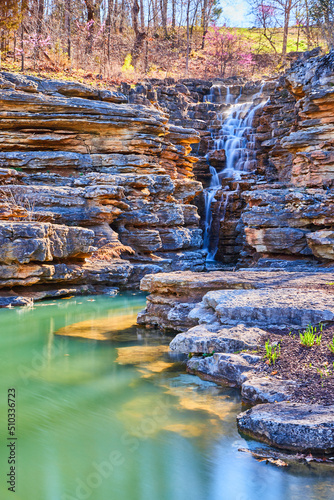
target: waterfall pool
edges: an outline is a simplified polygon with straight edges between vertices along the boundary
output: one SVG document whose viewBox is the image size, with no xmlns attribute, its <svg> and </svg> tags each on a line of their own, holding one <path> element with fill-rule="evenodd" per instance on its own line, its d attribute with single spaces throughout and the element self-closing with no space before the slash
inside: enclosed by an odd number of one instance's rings
<svg viewBox="0 0 334 500">
<path fill-rule="evenodd" d="M 0 498 L 22 500 L 205 500 L 334 500 L 333 484 L 334 474 L 332 469 L 317 464 L 299 465 L 282 468 L 257 461 L 248 454 L 239 452 L 240 447 L 256 448 L 261 445 L 251 440 L 247 441 L 238 434 L 235 419 L 241 408 L 240 391 L 221 387 L 185 373 L 183 364 L 168 353 L 168 337 L 135 326 L 136 313 L 146 305 L 144 294 L 127 292 L 113 297 L 102 296 L 82 297 L 38 303 L 32 308 L 1 309 L 0 314 L 1 395 L 0 400 Z M 8 488 L 9 458 L 11 438 L 7 429 L 8 411 L 7 390 L 15 388 L 15 496 Z"/>
</svg>

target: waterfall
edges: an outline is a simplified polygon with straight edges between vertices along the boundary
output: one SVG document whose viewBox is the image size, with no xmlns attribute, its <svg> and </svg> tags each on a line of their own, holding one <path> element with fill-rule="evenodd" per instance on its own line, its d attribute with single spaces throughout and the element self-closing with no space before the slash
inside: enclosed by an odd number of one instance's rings
<svg viewBox="0 0 334 500">
<path fill-rule="evenodd" d="M 212 210 L 212 203 L 218 201 L 215 197 L 217 193 L 221 188 L 221 184 L 222 178 L 231 178 L 235 180 L 240 180 L 243 172 L 248 172 L 252 171 L 255 164 L 256 157 L 255 148 L 255 136 L 251 133 L 254 117 L 258 109 L 264 106 L 265 100 L 260 98 L 262 97 L 264 83 L 259 92 L 252 96 L 251 100 L 243 103 L 239 103 L 241 92 L 235 100 L 230 91 L 230 87 L 227 86 L 225 104 L 230 106 L 227 114 L 224 119 L 224 112 L 217 116 L 221 123 L 221 127 L 217 134 L 212 130 L 211 135 L 213 142 L 215 151 L 225 150 L 226 161 L 225 168 L 218 173 L 214 167 L 210 165 L 211 181 L 209 187 L 204 190 L 205 206 L 205 215 L 203 247 L 207 252 L 207 261 L 214 261 L 218 249 L 219 239 L 219 235 L 213 238 L 211 232 L 213 219 Z M 237 191 L 223 191 L 224 199 L 221 200 L 220 209 L 224 200 L 224 207 L 221 222 L 225 218 L 229 197 Z M 209 102 L 213 102 L 214 94 L 213 86 L 210 90 Z M 259 104 L 257 99 L 261 99 Z"/>
</svg>

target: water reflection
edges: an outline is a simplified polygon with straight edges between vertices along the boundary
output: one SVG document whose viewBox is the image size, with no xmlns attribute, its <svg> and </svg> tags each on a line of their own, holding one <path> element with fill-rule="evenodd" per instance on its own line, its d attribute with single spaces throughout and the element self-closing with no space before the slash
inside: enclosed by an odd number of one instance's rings
<svg viewBox="0 0 334 500">
<path fill-rule="evenodd" d="M 10 498 L 3 478 L 7 474 L 6 430 L 7 402 L 5 396 L 8 387 L 16 387 L 18 392 L 18 466 L 16 499 L 21 500 L 182 500 L 190 496 L 194 500 L 256 500 L 261 496 L 267 500 L 300 499 L 332 499 L 333 472 L 327 468 L 295 466 L 283 471 L 259 462 L 237 451 L 239 447 L 257 447 L 257 443 L 242 439 L 236 431 L 235 417 L 241 408 L 239 393 L 233 389 L 225 389 L 185 373 L 184 366 L 169 355 L 167 348 L 169 339 L 156 333 L 125 326 L 124 337 L 119 329 L 110 333 L 110 318 L 132 316 L 145 304 L 145 296 L 125 294 L 117 297 L 96 297 L 94 302 L 84 298 L 49 303 L 27 310 L 0 310 L 0 390 L 1 439 L 0 456 L 0 499 Z M 54 335 L 55 331 L 74 331 L 78 324 L 100 325 L 104 322 L 107 328 L 98 330 L 98 335 L 109 337 L 101 342 L 96 335 L 88 336 Z"/>
</svg>

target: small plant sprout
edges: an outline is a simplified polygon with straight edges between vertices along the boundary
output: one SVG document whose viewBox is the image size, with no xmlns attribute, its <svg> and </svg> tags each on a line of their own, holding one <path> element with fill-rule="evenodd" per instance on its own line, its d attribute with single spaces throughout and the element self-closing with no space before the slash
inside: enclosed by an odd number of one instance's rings
<svg viewBox="0 0 334 500">
<path fill-rule="evenodd" d="M 328 347 L 332 354 L 334 354 L 334 337 L 333 335 L 332 341 L 329 345 L 328 343 Z M 333 366 L 334 368 L 334 364 L 333 362 Z"/>
<path fill-rule="evenodd" d="M 265 344 L 265 351 L 266 349 L 265 360 L 266 358 L 269 365 L 273 364 L 274 366 L 276 361 L 280 355 L 280 345 L 272 345 L 270 344 L 270 340 L 268 339 Z"/>
<path fill-rule="evenodd" d="M 309 324 L 303 334 L 299 332 L 300 340 L 300 341 L 302 345 L 308 347 L 312 347 L 316 342 L 316 345 L 320 345 L 322 336 L 322 334 L 321 334 L 317 336 L 316 333 L 317 329 L 310 324 Z"/>
</svg>

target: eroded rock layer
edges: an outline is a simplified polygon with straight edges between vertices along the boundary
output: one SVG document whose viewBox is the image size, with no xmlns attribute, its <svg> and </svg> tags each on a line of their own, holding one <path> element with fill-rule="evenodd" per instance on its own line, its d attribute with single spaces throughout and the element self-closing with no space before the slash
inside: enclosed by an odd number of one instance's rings
<svg viewBox="0 0 334 500">
<path fill-rule="evenodd" d="M 0 93 L 0 287 L 4 290 L 14 286 L 41 285 L 53 283 L 99 284 L 111 286 L 137 283 L 145 273 L 188 268 L 203 269 L 202 237 L 197 209 L 191 202 L 202 190 L 202 184 L 194 179 L 192 168 L 195 159 L 189 156 L 191 143 L 199 142 L 198 133 L 194 130 L 170 124 L 167 115 L 155 107 L 127 103 L 127 97 L 117 92 L 98 90 L 79 84 L 1 73 Z"/>
<path fill-rule="evenodd" d="M 334 76 L 334 51 L 324 56 L 317 56 L 317 51 L 303 55 L 279 81 L 259 119 L 259 124 L 254 133 L 260 138 L 265 129 L 271 138 L 259 141 L 262 152 L 262 163 L 267 175 L 267 180 L 243 193 L 242 197 L 247 204 L 241 218 L 245 227 L 245 250 L 243 255 L 264 256 L 282 256 L 286 258 L 315 258 L 323 262 L 334 261 L 333 245 L 334 203 L 334 147 L 333 130 L 334 92 L 333 88 Z"/>
<path fill-rule="evenodd" d="M 171 79 L 147 82 L 127 91 L 132 102 L 159 104 L 177 126 L 196 128 L 201 141 L 193 147 L 193 153 L 199 160 L 193 165 L 196 178 L 207 188 L 211 177 L 209 165 L 222 173 L 226 167 L 226 152 L 221 145 L 213 144 L 213 140 L 219 136 L 224 139 L 223 124 L 229 113 L 232 102 L 244 103 L 254 101 L 254 106 L 262 99 L 264 106 L 258 106 L 254 113 L 250 130 L 245 133 L 244 157 L 252 159 L 245 161 L 237 179 L 229 172 L 221 176 L 221 189 L 217 191 L 211 209 L 213 214 L 211 235 L 218 243 L 216 259 L 225 263 L 252 263 L 262 256 L 287 259 L 315 259 L 322 262 L 334 261 L 333 217 L 334 211 L 334 151 L 333 147 L 334 99 L 334 51 L 324 56 L 319 55 L 318 49 L 302 55 L 281 78 L 249 83 L 237 78 L 219 79 L 214 81 L 194 80 L 183 80 L 177 83 Z M 200 195 L 196 200 L 200 213 L 204 219 L 204 198 Z"/>
</svg>

